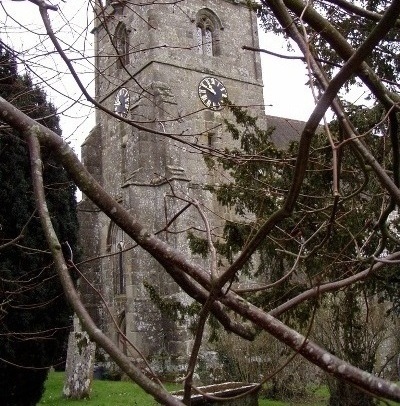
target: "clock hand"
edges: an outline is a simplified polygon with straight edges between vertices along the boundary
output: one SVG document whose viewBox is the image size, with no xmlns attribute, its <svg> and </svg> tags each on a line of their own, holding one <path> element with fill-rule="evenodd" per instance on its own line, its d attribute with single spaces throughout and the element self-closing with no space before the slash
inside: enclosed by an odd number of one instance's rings
<svg viewBox="0 0 400 406">
<path fill-rule="evenodd" d="M 216 92 L 212 87 L 206 86 L 203 82 L 202 87 L 203 87 L 207 90 L 211 92 L 211 93 L 215 95 L 216 93 Z"/>
</svg>

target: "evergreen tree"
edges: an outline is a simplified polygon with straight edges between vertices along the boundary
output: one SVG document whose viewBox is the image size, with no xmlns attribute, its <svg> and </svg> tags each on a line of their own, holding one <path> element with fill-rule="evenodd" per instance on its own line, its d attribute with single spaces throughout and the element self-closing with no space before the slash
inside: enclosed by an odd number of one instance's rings
<svg viewBox="0 0 400 406">
<path fill-rule="evenodd" d="M 336 169 L 333 165 L 332 147 L 324 133 L 315 137 L 306 177 L 293 213 L 260 244 L 255 261 L 247 266 L 247 278 L 258 281 L 260 286 L 276 283 L 274 287 L 249 294 L 249 300 L 269 311 L 311 287 L 351 276 L 368 267 L 372 258 L 393 251 L 398 243 L 398 226 L 393 222 L 389 228 L 386 221 L 387 212 L 395 209 L 384 193 L 379 183 L 348 143 L 343 143 L 337 150 Z M 295 159 L 298 153 L 296 141 L 286 150 L 277 149 L 271 139 L 271 131 L 263 131 L 258 128 L 257 121 L 240 108 L 234 107 L 233 111 L 237 124 L 226 122 L 227 128 L 239 146 L 235 149 L 226 149 L 222 158 L 207 157 L 207 161 L 218 173 L 218 167 L 229 173 L 231 181 L 213 188 L 219 202 L 235 211 L 237 221 L 230 221 L 225 224 L 223 241 L 217 244 L 220 254 L 230 261 L 240 252 L 254 233 L 282 204 L 292 179 Z M 330 347 L 328 340 L 324 343 L 330 351 L 364 370 L 373 372 L 376 353 L 376 348 L 372 349 L 366 339 L 368 325 L 364 311 L 366 304 L 363 298 L 373 296 L 392 300 L 394 309 L 398 307 L 400 282 L 398 267 L 392 267 L 390 273 L 372 275 L 367 282 L 355 284 L 333 296 L 325 295 L 316 302 L 308 301 L 283 314 L 285 321 L 297 328 L 308 325 L 313 306 L 323 306 L 333 315 L 330 335 L 340 336 L 341 348 Z M 388 154 L 388 137 L 375 134 L 386 134 L 388 129 L 382 124 L 377 126 L 382 115 L 381 109 L 353 108 L 351 120 L 365 137 L 376 158 L 390 171 L 394 157 Z M 329 379 L 331 394 L 330 404 L 337 406 L 370 406 L 376 403 L 371 397 L 348 384 Z M 334 121 L 330 126 L 331 136 L 336 140 L 341 140 L 341 129 Z M 199 252 L 205 247 L 198 238 L 191 236 L 192 249 Z M 335 186 L 334 171 L 341 181 Z M 365 212 L 370 220 L 365 223 Z"/>
<path fill-rule="evenodd" d="M 356 2 L 345 1 L 335 2 L 315 2 L 312 7 L 319 15 L 320 19 L 313 19 L 313 13 L 301 20 L 295 17 L 293 22 L 301 29 L 305 29 L 310 40 L 310 51 L 323 65 L 325 73 L 330 77 L 334 75 L 335 69 L 342 64 L 345 53 L 339 40 L 334 44 L 329 38 L 329 34 L 317 31 L 321 29 L 320 25 L 323 17 L 329 25 L 329 31 L 337 30 L 338 34 L 350 44 L 353 49 L 357 49 L 365 40 L 376 25 L 382 15 L 392 2 L 388 0 L 360 0 Z M 397 83 L 400 72 L 399 54 L 400 48 L 400 34 L 397 27 L 393 27 L 374 50 L 366 61 L 376 74 L 384 80 L 389 89 L 398 92 Z M 273 32 L 278 35 L 284 35 L 285 30 L 282 30 L 267 1 L 261 0 L 261 4 L 253 5 L 257 10 L 266 32 Z M 297 0 L 289 0 L 287 4 L 293 16 L 300 13 Z M 355 83 L 354 76 L 347 85 Z"/>
<path fill-rule="evenodd" d="M 0 123 L 0 302 L 1 306 L 0 321 L 0 404 L 5 405 L 35 405 L 41 398 L 49 367 L 63 367 L 67 337 L 71 324 L 71 310 L 66 302 L 52 262 L 35 208 L 35 202 L 31 183 L 30 166 L 27 145 L 22 135 Z M 77 245 L 77 226 L 75 188 L 64 170 L 53 158 L 50 152 L 42 148 L 46 197 L 53 223 L 59 238 L 64 244 L 66 258 L 70 258 Z M 0 42 L 0 95 L 39 122 L 61 135 L 56 109 L 46 100 L 46 94 L 38 87 L 33 84 L 29 76 L 18 74 L 16 61 L 11 52 L 4 44 Z"/>
</svg>

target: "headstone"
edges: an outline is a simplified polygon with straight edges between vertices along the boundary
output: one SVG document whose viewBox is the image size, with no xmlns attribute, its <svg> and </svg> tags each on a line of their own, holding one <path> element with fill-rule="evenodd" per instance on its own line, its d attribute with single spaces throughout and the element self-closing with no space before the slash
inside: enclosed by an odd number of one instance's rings
<svg viewBox="0 0 400 406">
<path fill-rule="evenodd" d="M 91 384 L 93 377 L 93 369 L 95 357 L 95 343 L 92 342 L 86 332 L 82 331 L 79 322 L 75 317 L 74 324 L 74 330 L 69 335 L 67 356 L 65 380 L 63 391 L 63 395 L 67 398 L 72 399 L 82 399 L 90 397 L 91 388 Z"/>
</svg>

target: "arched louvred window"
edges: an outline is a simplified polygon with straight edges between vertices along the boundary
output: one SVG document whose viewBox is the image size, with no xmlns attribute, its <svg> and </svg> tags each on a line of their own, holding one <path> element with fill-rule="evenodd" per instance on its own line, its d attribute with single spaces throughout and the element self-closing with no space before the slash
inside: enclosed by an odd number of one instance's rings
<svg viewBox="0 0 400 406">
<path fill-rule="evenodd" d="M 126 292 L 126 285 L 124 261 L 124 243 L 123 241 L 119 241 L 117 245 L 117 260 L 115 276 L 116 276 L 116 293 L 119 294 L 125 294 Z"/>
<path fill-rule="evenodd" d="M 124 232 L 117 226 L 113 223 L 111 223 L 109 233 L 108 242 L 110 249 L 111 253 L 110 260 L 111 269 L 114 288 L 114 294 L 118 295 L 122 295 L 126 293 L 126 265 L 125 253 L 126 245 L 124 239 Z"/>
<path fill-rule="evenodd" d="M 199 54 L 211 56 L 215 56 L 220 54 L 219 35 L 218 31 L 222 29 L 221 25 L 219 20 L 214 13 L 207 9 L 203 9 L 198 12 L 196 20 L 196 32 L 197 50 Z"/>
<path fill-rule="evenodd" d="M 117 67 L 120 69 L 125 66 L 129 64 L 130 57 L 129 50 L 129 38 L 128 31 L 124 23 L 120 22 L 117 26 L 114 37 L 114 43 L 116 50 L 118 59 L 117 60 Z"/>
</svg>

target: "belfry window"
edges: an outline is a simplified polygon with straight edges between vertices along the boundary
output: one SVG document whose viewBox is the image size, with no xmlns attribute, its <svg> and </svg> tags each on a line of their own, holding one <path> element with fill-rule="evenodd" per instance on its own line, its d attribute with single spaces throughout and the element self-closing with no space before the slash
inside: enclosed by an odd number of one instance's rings
<svg viewBox="0 0 400 406">
<path fill-rule="evenodd" d="M 124 232 L 112 222 L 111 231 L 111 257 L 114 291 L 115 295 L 121 295 L 126 293 L 126 262 L 125 253 L 126 245 L 124 239 Z"/>
<path fill-rule="evenodd" d="M 196 20 L 196 47 L 199 54 L 211 56 L 219 55 L 219 44 L 218 31 L 222 28 L 218 18 L 211 10 L 207 9 L 203 9 L 198 12 Z"/>
<path fill-rule="evenodd" d="M 125 278 L 124 261 L 124 245 L 123 241 L 119 241 L 117 245 L 116 271 L 115 275 L 116 277 L 115 286 L 117 295 L 118 294 L 125 294 L 126 292 L 126 282 Z"/>
<path fill-rule="evenodd" d="M 212 23 L 210 19 L 206 17 L 202 17 L 197 24 L 197 47 L 198 53 L 207 55 L 211 56 L 214 55 L 213 48 L 213 33 L 214 29 Z"/>
<path fill-rule="evenodd" d="M 212 133 L 208 133 L 207 136 L 207 145 L 210 149 L 211 148 L 214 146 L 214 134 Z"/>
<path fill-rule="evenodd" d="M 124 23 L 119 23 L 116 29 L 114 39 L 115 37 L 115 46 L 118 58 L 117 62 L 117 66 L 119 69 L 129 64 L 129 40 L 128 31 Z"/>
</svg>

